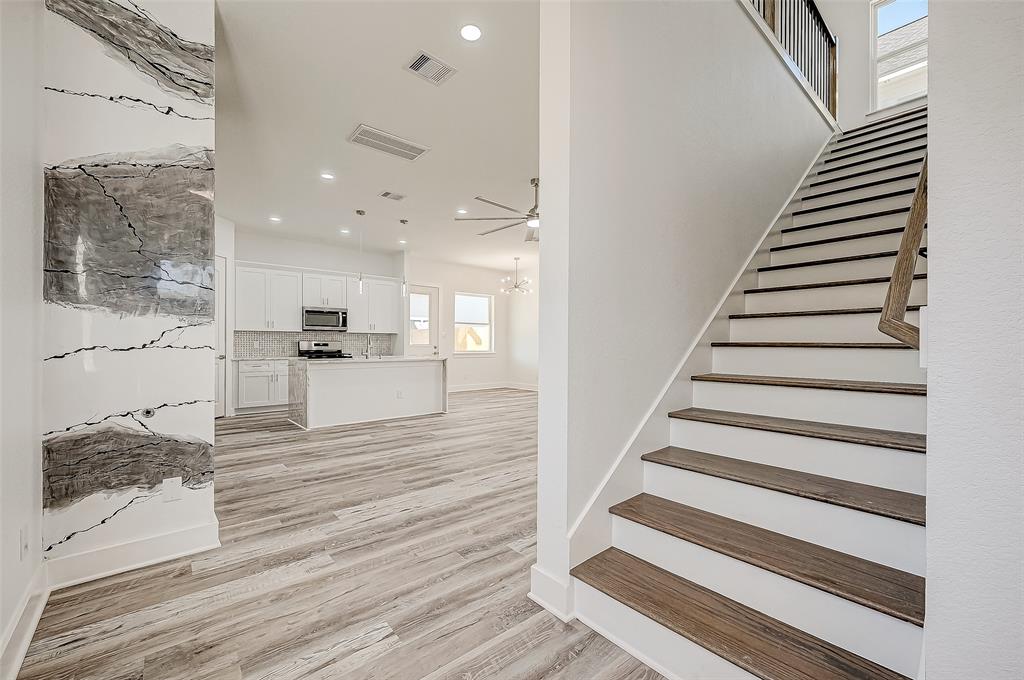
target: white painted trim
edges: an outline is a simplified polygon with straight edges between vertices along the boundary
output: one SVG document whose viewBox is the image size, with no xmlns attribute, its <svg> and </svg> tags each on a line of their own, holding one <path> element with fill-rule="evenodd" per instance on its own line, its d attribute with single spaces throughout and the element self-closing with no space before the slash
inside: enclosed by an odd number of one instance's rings
<svg viewBox="0 0 1024 680">
<path fill-rule="evenodd" d="M 570 527 L 567 537 L 571 540 L 620 466 L 643 429 L 654 414 L 661 402 L 677 379 L 684 366 L 730 297 L 736 292 L 739 281 L 750 269 L 754 259 L 760 251 L 766 239 L 790 206 L 796 195 L 803 187 L 805 179 L 835 135 L 825 140 L 800 177 L 799 181 L 773 218 L 741 268 L 721 297 L 718 303 L 690 344 L 661 390 L 655 398 L 609 469 Z"/>
<path fill-rule="evenodd" d="M 202 552 L 220 547 L 219 536 L 219 522 L 212 522 L 176 531 L 53 559 L 46 561 L 49 588 L 54 590 Z"/>
<path fill-rule="evenodd" d="M 568 623 L 576 618 L 576 613 L 573 608 L 573 582 L 565 583 L 536 564 L 531 566 L 531 591 L 527 594 L 529 598 L 562 621 Z"/>
<path fill-rule="evenodd" d="M 37 567 L 12 620 L 4 632 L 3 643 L 0 647 L 0 680 L 15 680 L 20 669 L 50 593 L 50 589 L 47 585 L 47 573 L 46 564 L 41 562 Z"/>
<path fill-rule="evenodd" d="M 768 26 L 764 19 L 754 8 L 750 0 L 737 0 L 748 16 L 780 58 L 792 76 L 827 124 L 836 132 L 840 131 L 839 124 L 805 78 L 796 63 L 783 47 L 774 34 L 772 28 Z M 837 56 L 838 54 L 838 40 L 837 42 Z"/>
<path fill-rule="evenodd" d="M 448 393 L 461 392 L 465 392 L 485 390 L 505 388 L 510 387 L 509 383 L 503 382 L 494 382 L 492 383 L 484 383 L 453 385 L 449 385 L 448 389 Z"/>
<path fill-rule="evenodd" d="M 865 125 L 893 116 L 927 106 L 928 95 L 925 93 L 903 101 L 895 103 L 881 109 L 875 109 L 871 110 L 865 114 Z"/>
<path fill-rule="evenodd" d="M 511 389 L 515 389 L 529 391 L 537 392 L 538 388 L 537 384 L 523 383 L 519 383 L 511 382 L 507 383 L 507 387 Z"/>
</svg>

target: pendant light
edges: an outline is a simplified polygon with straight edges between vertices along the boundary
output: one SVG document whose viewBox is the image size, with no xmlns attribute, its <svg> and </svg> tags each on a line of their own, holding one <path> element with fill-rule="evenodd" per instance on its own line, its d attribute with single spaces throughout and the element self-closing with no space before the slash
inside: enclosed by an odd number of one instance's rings
<svg viewBox="0 0 1024 680">
<path fill-rule="evenodd" d="M 528 294 L 532 292 L 529 287 L 530 279 L 526 278 L 520 280 L 518 276 L 518 267 L 519 257 L 514 257 L 514 275 L 511 277 L 506 276 L 500 282 L 505 285 L 499 291 L 505 294 L 510 294 L 514 293 L 523 294 Z"/>
<path fill-rule="evenodd" d="M 364 292 L 363 270 L 363 230 L 365 225 L 360 220 L 359 241 L 359 262 L 360 270 L 358 278 L 358 291 L 361 296 Z M 358 209 L 354 212 L 360 217 L 365 216 L 365 210 Z"/>
<path fill-rule="evenodd" d="M 406 276 L 404 270 L 404 264 L 403 267 L 403 276 L 401 284 L 401 297 L 407 297 L 407 283 Z M 408 219 L 399 219 L 400 222 L 403 226 L 408 224 Z"/>
</svg>

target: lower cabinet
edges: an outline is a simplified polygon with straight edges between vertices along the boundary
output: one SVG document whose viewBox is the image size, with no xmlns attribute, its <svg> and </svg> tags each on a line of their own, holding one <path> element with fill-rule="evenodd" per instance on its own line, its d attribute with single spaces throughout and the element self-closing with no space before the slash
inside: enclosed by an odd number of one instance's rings
<svg viewBox="0 0 1024 680">
<path fill-rule="evenodd" d="M 262 361 L 238 361 L 238 371 L 237 408 L 244 408 L 283 405 L 288 403 L 288 360 L 264 360 Z"/>
</svg>

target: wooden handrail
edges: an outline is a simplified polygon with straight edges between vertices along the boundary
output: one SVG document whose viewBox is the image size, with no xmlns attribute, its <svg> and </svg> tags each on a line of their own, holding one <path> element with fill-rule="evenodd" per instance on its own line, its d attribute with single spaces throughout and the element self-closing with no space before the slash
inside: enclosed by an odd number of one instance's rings
<svg viewBox="0 0 1024 680">
<path fill-rule="evenodd" d="M 921 170 L 905 229 L 904 229 L 878 326 L 880 331 L 899 341 L 916 349 L 920 348 L 920 328 L 905 320 L 916 267 L 927 219 L 927 154 Z"/>
</svg>

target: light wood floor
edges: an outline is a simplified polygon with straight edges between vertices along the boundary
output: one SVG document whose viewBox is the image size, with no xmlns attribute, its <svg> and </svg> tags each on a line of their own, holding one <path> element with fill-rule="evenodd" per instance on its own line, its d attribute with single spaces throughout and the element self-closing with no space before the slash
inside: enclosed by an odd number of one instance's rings
<svg viewBox="0 0 1024 680">
<path fill-rule="evenodd" d="M 271 679 L 417 680 L 460 679 L 652 680 L 662 678 L 579 623 L 564 625 L 526 598 L 535 549 L 536 395 L 518 390 L 453 394 L 450 414 L 303 433 L 276 415 L 238 417 L 217 423 L 216 502 L 223 548 L 59 591 L 51 595 L 19 679 L 208 680 Z"/>
</svg>

